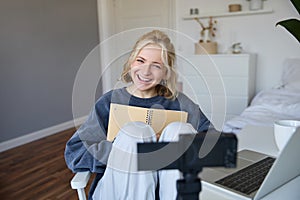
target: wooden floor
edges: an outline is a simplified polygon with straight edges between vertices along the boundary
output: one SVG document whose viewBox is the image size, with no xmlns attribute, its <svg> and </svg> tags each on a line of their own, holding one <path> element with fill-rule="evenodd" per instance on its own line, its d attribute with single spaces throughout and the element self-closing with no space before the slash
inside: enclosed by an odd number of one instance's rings
<svg viewBox="0 0 300 200">
<path fill-rule="evenodd" d="M 64 151 L 67 140 L 72 136 L 76 129 L 73 128 L 50 136 L 0 153 L 0 200 L 36 200 L 45 200 L 43 199 L 51 200 L 58 199 L 63 200 L 68 199 L 78 199 L 76 191 L 70 188 L 70 181 L 73 176 L 72 172 L 67 167 L 64 160 Z"/>
</svg>

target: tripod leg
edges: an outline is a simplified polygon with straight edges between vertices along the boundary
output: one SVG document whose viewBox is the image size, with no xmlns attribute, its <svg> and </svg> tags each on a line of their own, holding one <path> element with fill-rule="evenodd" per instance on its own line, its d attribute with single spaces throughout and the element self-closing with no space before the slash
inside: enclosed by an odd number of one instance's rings
<svg viewBox="0 0 300 200">
<path fill-rule="evenodd" d="M 201 187 L 201 180 L 198 178 L 192 181 L 188 181 L 185 179 L 181 179 L 177 181 L 177 200 L 199 200 L 199 193 L 200 193 L 202 188 Z"/>
</svg>

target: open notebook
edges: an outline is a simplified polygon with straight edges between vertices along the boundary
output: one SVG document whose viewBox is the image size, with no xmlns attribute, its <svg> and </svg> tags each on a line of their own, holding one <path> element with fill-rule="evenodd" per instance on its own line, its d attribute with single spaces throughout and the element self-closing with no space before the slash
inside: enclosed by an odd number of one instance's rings
<svg viewBox="0 0 300 200">
<path fill-rule="evenodd" d="M 178 121 L 181 122 L 187 122 L 188 113 L 183 111 L 179 111 L 159 109 L 146 108 L 124 105 L 111 103 L 110 107 L 110 111 L 108 129 L 107 140 L 113 141 L 115 137 L 119 131 L 127 122 L 140 121 L 150 125 L 154 130 L 156 134 L 160 134 L 163 130 L 169 123 Z"/>
</svg>

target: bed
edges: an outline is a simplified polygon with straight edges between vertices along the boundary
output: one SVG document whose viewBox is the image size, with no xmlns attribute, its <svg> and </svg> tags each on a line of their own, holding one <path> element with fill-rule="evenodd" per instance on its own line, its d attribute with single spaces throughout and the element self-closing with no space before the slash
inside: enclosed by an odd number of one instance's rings
<svg viewBox="0 0 300 200">
<path fill-rule="evenodd" d="M 289 58 L 284 61 L 280 86 L 260 91 L 252 100 L 249 106 L 238 116 L 233 118 L 225 123 L 222 131 L 227 132 L 239 133 L 241 129 L 247 125 L 266 126 L 273 126 L 274 122 L 279 119 L 291 119 L 300 120 L 300 58 Z"/>
</svg>

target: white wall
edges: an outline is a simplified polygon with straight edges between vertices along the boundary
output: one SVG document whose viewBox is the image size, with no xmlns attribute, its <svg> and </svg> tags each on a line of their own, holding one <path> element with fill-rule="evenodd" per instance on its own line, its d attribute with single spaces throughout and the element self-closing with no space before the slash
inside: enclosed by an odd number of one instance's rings
<svg viewBox="0 0 300 200">
<path fill-rule="evenodd" d="M 259 90 L 270 88 L 280 83 L 280 78 L 283 60 L 288 57 L 300 57 L 300 45 L 294 37 L 289 34 L 286 30 L 279 26 L 275 27 L 276 22 L 291 17 L 298 17 L 297 11 L 292 5 L 289 0 L 266 0 L 264 3 L 264 8 L 270 8 L 274 11 L 272 13 L 255 15 L 240 16 L 222 17 L 215 18 L 217 21 L 217 35 L 215 39 L 218 43 L 220 53 L 226 53 L 229 47 L 236 42 L 241 42 L 244 52 L 255 53 L 257 54 L 257 67 L 256 88 L 256 92 L 261 91 Z M 199 40 L 200 25 L 194 20 L 184 20 L 183 17 L 189 15 L 190 8 L 198 8 L 199 12 L 218 11 L 227 11 L 229 3 L 238 3 L 242 5 L 242 10 L 248 10 L 249 1 L 243 0 L 209 0 L 177 0 L 176 3 L 176 30 L 185 34 L 186 34 L 196 41 Z M 178 43 L 178 49 L 180 53 L 194 53 L 194 46 L 190 43 Z M 201 19 L 202 23 L 207 23 L 209 19 Z"/>
</svg>

